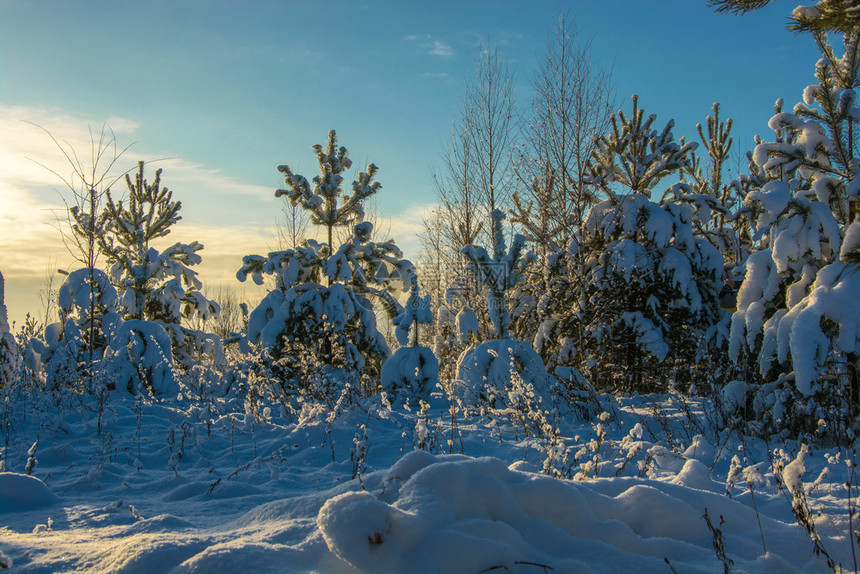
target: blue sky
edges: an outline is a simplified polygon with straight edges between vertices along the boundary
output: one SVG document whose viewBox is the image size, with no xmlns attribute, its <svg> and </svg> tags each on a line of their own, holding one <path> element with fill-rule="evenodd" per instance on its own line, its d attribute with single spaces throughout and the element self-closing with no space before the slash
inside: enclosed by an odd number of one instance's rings
<svg viewBox="0 0 860 574">
<path fill-rule="evenodd" d="M 371 161 L 380 166 L 378 210 L 390 219 L 391 235 L 415 258 L 421 214 L 434 203 L 431 174 L 448 133 L 471 63 L 482 40 L 498 46 L 516 77 L 518 102 L 525 107 L 531 97 L 529 87 L 536 60 L 544 51 L 547 30 L 562 12 L 573 18 L 598 63 L 612 69 L 621 108 L 628 109 L 630 94 L 638 93 L 645 112 L 658 114 L 658 123 L 676 119 L 675 136 L 695 137 L 695 124 L 704 120 L 713 101 L 721 102 L 724 115 L 735 119 L 736 147 L 749 150 L 753 134 L 768 135 L 767 123 L 776 97 L 793 105 L 810 82 L 817 55 L 811 39 L 784 30 L 793 3 L 777 2 L 763 11 L 742 17 L 713 13 L 704 0 L 498 1 L 182 1 L 56 1 L 0 0 L 0 171 L 0 269 L 7 278 L 7 303 L 12 319 L 38 309 L 37 291 L 50 269 L 70 264 L 52 222 L 62 184 L 26 158 L 63 170 L 63 159 L 45 134 L 22 120 L 37 123 L 80 150 L 89 148 L 87 130 L 109 122 L 121 146 L 134 144 L 124 157 L 128 163 L 165 157 L 163 181 L 183 203 L 183 218 L 171 240 L 204 242 L 203 280 L 239 286 L 232 278 L 244 255 L 273 249 L 273 226 L 280 207 L 272 192 L 282 183 L 275 166 L 286 163 L 307 176 L 315 173 L 310 145 L 322 142 L 333 127 L 359 167 Z"/>
</svg>

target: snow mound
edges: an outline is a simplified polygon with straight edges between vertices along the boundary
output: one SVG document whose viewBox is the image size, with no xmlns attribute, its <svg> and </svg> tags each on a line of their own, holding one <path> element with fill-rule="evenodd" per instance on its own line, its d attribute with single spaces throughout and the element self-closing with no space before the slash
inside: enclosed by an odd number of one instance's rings
<svg viewBox="0 0 860 574">
<path fill-rule="evenodd" d="M 542 403 L 546 409 L 552 404 L 552 390 L 555 379 L 547 373 L 542 359 L 528 343 L 509 339 L 497 339 L 466 349 L 458 360 L 458 378 L 461 384 L 461 392 L 463 403 L 467 405 L 477 405 L 485 401 L 495 407 L 510 407 L 512 402 L 518 402 L 522 399 L 529 399 L 533 404 Z"/>
<path fill-rule="evenodd" d="M 664 571 L 664 556 L 673 556 L 673 567 L 684 572 L 714 572 L 721 569 L 713 554 L 712 537 L 702 518 L 706 507 L 713 516 L 725 515 L 723 534 L 737 551 L 736 566 L 759 572 L 783 572 L 789 563 L 779 556 L 804 542 L 801 533 L 788 533 L 784 524 L 766 518 L 762 528 L 778 530 L 780 542 L 773 532 L 770 538 L 778 548 L 770 548 L 767 554 L 750 542 L 758 537 L 754 512 L 747 507 L 726 497 L 680 486 L 629 479 L 590 483 L 568 482 L 512 470 L 499 459 L 452 456 L 429 456 L 425 453 L 409 453 L 387 472 L 393 476 L 379 495 L 368 491 L 343 493 L 328 500 L 320 510 L 316 521 L 331 553 L 362 572 L 412 573 L 417 572 L 473 573 L 494 570 L 519 572 L 527 565 L 551 567 L 554 572 L 635 571 Z M 700 487 L 707 479 L 701 463 L 685 468 L 682 476 Z"/>
<path fill-rule="evenodd" d="M 392 401 L 427 399 L 438 383 L 439 364 L 432 350 L 423 346 L 400 347 L 381 367 L 380 384 Z"/>
<path fill-rule="evenodd" d="M 0 472 L 0 513 L 25 511 L 54 504 L 60 500 L 42 481 L 35 477 L 22 474 L 7 472 Z"/>
</svg>

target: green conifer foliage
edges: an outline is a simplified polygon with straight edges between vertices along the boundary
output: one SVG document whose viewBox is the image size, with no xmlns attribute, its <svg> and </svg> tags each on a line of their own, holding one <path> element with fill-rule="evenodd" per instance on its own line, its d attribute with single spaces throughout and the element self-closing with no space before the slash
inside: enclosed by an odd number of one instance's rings
<svg viewBox="0 0 860 574">
<path fill-rule="evenodd" d="M 619 112 L 611 118 L 612 131 L 599 139 L 588 170 L 590 182 L 600 187 L 608 199 L 592 207 L 574 244 L 583 263 L 582 287 L 564 315 L 544 325 L 536 338 L 545 354 L 568 358 L 578 357 L 577 367 L 600 385 L 639 391 L 662 389 L 674 381 L 685 387 L 690 377 L 684 366 L 695 362 L 700 338 L 717 319 L 716 292 L 723 262 L 718 250 L 693 233 L 694 210 L 691 204 L 666 200 L 656 203 L 650 199 L 653 190 L 665 177 L 690 169 L 695 143 L 676 142 L 671 132 L 672 120 L 661 131 L 653 128 L 656 116 L 645 116 L 634 95 L 631 116 Z M 663 197 L 673 197 L 677 193 L 668 192 Z"/>
</svg>

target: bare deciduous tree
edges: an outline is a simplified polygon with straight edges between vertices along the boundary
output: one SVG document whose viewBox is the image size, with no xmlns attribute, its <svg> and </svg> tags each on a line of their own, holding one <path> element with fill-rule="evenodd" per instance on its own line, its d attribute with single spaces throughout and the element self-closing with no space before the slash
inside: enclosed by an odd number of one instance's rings
<svg viewBox="0 0 860 574">
<path fill-rule="evenodd" d="M 114 174 L 117 163 L 130 146 L 119 150 L 114 132 L 105 123 L 97 135 L 90 128 L 90 159 L 81 159 L 75 149 L 67 142 L 60 142 L 44 127 L 32 124 L 45 132 L 55 144 L 71 169 L 71 175 L 64 176 L 42 164 L 40 165 L 58 177 L 64 184 L 68 193 L 61 196 L 65 205 L 68 229 L 60 226 L 64 243 L 72 256 L 88 270 L 91 296 L 85 337 L 88 350 L 88 363 L 85 369 L 85 376 L 91 380 L 97 334 L 96 301 L 97 285 L 95 273 L 99 255 L 98 239 L 103 233 L 104 222 L 100 216 L 102 209 L 102 201 L 110 186 L 126 174 Z"/>
<path fill-rule="evenodd" d="M 490 215 L 495 209 L 508 209 L 514 182 L 512 155 L 514 143 L 516 118 L 513 88 L 513 77 L 508 68 L 507 62 L 500 54 L 498 48 L 483 45 L 475 60 L 473 76 L 467 79 L 462 114 L 464 134 L 469 140 L 471 176 L 479 194 L 484 208 L 487 236 L 491 239 L 492 219 Z"/>
<path fill-rule="evenodd" d="M 584 182 L 585 167 L 594 149 L 594 137 L 608 130 L 611 113 L 615 105 L 615 94 L 610 71 L 598 67 L 592 58 L 590 41 L 582 41 L 576 27 L 562 14 L 547 35 L 547 48 L 533 77 L 534 98 L 528 114 L 522 123 L 522 142 L 517 159 L 517 174 L 522 192 L 515 193 L 515 222 L 523 226 L 536 244 L 564 249 L 571 238 L 573 229 L 581 225 L 588 207 L 597 199 L 593 188 Z"/>
<path fill-rule="evenodd" d="M 283 218 L 278 220 L 276 224 L 277 250 L 294 249 L 306 239 L 309 226 L 309 222 L 307 216 L 299 204 L 295 204 L 289 201 L 284 201 L 282 208 L 282 212 Z"/>
</svg>

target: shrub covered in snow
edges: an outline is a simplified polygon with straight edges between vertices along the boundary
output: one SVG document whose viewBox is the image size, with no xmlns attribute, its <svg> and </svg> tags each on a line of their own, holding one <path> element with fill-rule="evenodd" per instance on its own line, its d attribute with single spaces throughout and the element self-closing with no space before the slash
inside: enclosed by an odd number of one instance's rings
<svg viewBox="0 0 860 574">
<path fill-rule="evenodd" d="M 462 249 L 471 262 L 470 270 L 487 291 L 487 301 L 491 320 L 496 332 L 497 339 L 479 344 L 474 343 L 463 352 L 457 362 L 457 393 L 463 404 L 475 406 L 486 403 L 493 408 L 513 407 L 512 403 L 523 393 L 538 402 L 545 401 L 546 406 L 551 404 L 553 379 L 546 371 L 542 360 L 529 343 L 509 339 L 509 330 L 511 322 L 506 293 L 523 281 L 525 268 L 535 259 L 531 252 L 522 253 L 525 247 L 525 237 L 516 234 L 508 251 L 502 230 L 503 213 L 497 209 L 492 212 L 494 245 L 492 258 L 484 248 L 469 245 Z M 515 383 L 522 383 L 525 391 L 514 389 Z"/>
<path fill-rule="evenodd" d="M 487 404 L 496 409 L 520 407 L 520 399 L 527 399 L 535 405 L 541 404 L 546 408 L 551 408 L 554 402 L 555 379 L 547 371 L 541 358 L 528 343 L 509 339 L 498 339 L 472 346 L 465 351 L 458 360 L 457 383 L 457 393 L 465 406 L 477 406 Z"/>
<path fill-rule="evenodd" d="M 109 379 L 111 388 L 134 395 L 141 393 L 165 397 L 175 397 L 179 391 L 178 375 L 174 367 L 171 349 L 171 339 L 159 322 L 131 319 L 120 323 L 113 335 L 105 352 L 103 362 L 103 376 Z"/>
<path fill-rule="evenodd" d="M 484 248 L 471 245 L 465 246 L 462 251 L 470 261 L 470 270 L 487 291 L 487 302 L 490 319 L 494 327 L 497 339 L 509 338 L 508 330 L 511 322 L 510 313 L 507 307 L 506 293 L 522 281 L 525 268 L 536 258 L 529 250 L 524 253 L 525 245 L 525 237 L 519 234 L 515 235 L 509 250 L 506 246 L 502 229 L 502 222 L 506 216 L 499 210 L 494 210 L 491 214 L 492 222 L 493 252 L 491 256 Z"/>
<path fill-rule="evenodd" d="M 724 258 L 710 242 L 693 234 L 694 207 L 688 202 L 676 201 L 678 194 L 668 193 L 659 205 L 650 199 L 653 188 L 665 177 L 690 167 L 689 155 L 697 144 L 673 141 L 671 121 L 659 132 L 651 128 L 656 116 L 645 117 L 634 96 L 632 117 L 628 118 L 622 111 L 612 118 L 613 131 L 599 140 L 598 150 L 589 166 L 589 182 L 598 187 L 608 198 L 591 209 L 571 249 L 583 262 L 580 287 L 565 313 L 544 324 L 536 339 L 541 349 L 570 356 L 577 355 L 577 365 L 597 383 L 627 390 L 664 389 L 671 380 L 688 384 L 691 376 L 685 370 L 695 362 L 705 332 L 721 318 L 716 299 Z M 575 346 L 575 350 L 558 349 L 560 345 Z"/>
<path fill-rule="evenodd" d="M 68 274 L 58 293 L 59 322 L 45 326 L 44 343 L 34 339 L 30 340 L 45 367 L 47 386 L 52 389 L 71 387 L 81 390 L 83 385 L 93 383 L 94 377 L 100 370 L 100 363 L 114 330 L 121 320 L 117 293 L 106 274 L 98 269 L 81 268 Z"/>
</svg>

